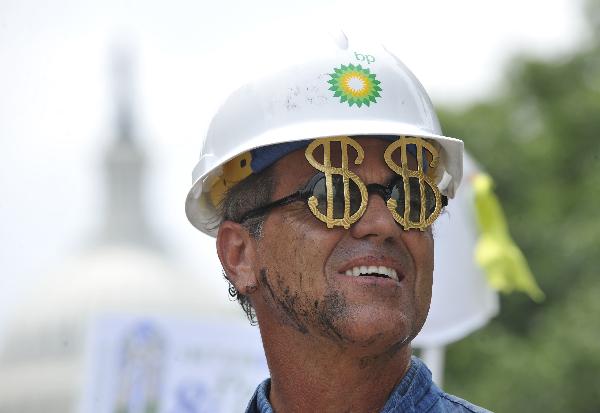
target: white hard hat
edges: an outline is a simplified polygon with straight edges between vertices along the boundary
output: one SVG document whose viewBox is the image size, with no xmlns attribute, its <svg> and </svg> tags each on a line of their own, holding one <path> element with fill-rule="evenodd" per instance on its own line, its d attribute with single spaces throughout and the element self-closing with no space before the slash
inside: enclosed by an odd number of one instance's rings
<svg viewBox="0 0 600 413">
<path fill-rule="evenodd" d="M 242 86 L 230 95 L 213 118 L 202 147 L 199 161 L 193 171 L 193 183 L 186 200 L 186 215 L 194 226 L 208 235 L 215 236 L 221 219 L 210 195 L 211 189 L 220 178 L 228 161 L 251 150 L 270 145 L 333 136 L 377 135 L 421 137 L 435 142 L 440 149 L 438 186 L 442 194 L 452 198 L 461 180 L 463 144 L 461 140 L 443 136 L 432 104 L 422 85 L 403 63 L 383 46 L 363 45 L 339 37 L 325 40 L 296 63 Z"/>
</svg>

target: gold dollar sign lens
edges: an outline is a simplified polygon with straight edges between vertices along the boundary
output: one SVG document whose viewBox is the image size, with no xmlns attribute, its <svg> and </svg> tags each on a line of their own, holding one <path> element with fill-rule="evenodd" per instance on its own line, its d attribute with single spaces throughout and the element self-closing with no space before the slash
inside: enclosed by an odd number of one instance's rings
<svg viewBox="0 0 600 413">
<path fill-rule="evenodd" d="M 348 147 L 354 148 L 357 154 L 354 164 L 359 165 L 364 160 L 364 151 L 358 142 L 348 137 L 316 138 L 307 147 L 305 153 L 306 158 L 313 167 L 324 173 L 326 182 L 326 206 L 325 213 L 322 212 L 324 206 L 319 204 L 319 200 L 313 195 L 308 200 L 308 206 L 315 217 L 327 224 L 327 227 L 342 226 L 347 229 L 354 223 L 359 220 L 366 208 L 368 199 L 368 193 L 365 185 L 356 174 L 348 169 Z M 344 209 L 341 217 L 335 214 L 333 175 L 341 176 L 343 183 Z M 357 211 L 351 211 L 350 187 L 351 183 L 357 186 L 361 195 L 361 202 Z M 339 142 L 341 153 L 341 167 L 331 166 L 331 146 L 332 142 Z M 319 163 L 314 156 L 314 151 L 321 146 L 323 147 L 323 164 Z"/>
<path fill-rule="evenodd" d="M 384 159 L 389 168 L 402 177 L 404 189 L 404 203 L 402 216 L 398 212 L 398 202 L 391 197 L 387 202 L 387 206 L 396 221 L 406 230 L 415 228 L 422 231 L 433 223 L 440 214 L 442 206 L 441 195 L 437 186 L 429 176 L 425 175 L 423 164 L 424 160 L 423 149 L 427 150 L 432 156 L 429 167 L 434 168 L 440 159 L 435 146 L 420 138 L 402 137 L 388 146 L 384 154 Z M 413 144 L 416 148 L 417 170 L 410 169 L 408 163 L 407 146 Z M 435 201 L 435 206 L 432 212 L 427 216 L 427 193 L 433 194 Z M 401 150 L 401 165 L 396 164 L 392 157 L 397 148 Z M 418 191 L 411 191 L 410 180 L 418 180 Z M 411 202 L 413 196 L 420 196 L 419 203 Z M 419 211 L 412 211 L 412 205 L 419 205 Z M 418 219 L 415 218 L 418 212 Z M 429 191 L 426 186 L 430 187 Z"/>
</svg>

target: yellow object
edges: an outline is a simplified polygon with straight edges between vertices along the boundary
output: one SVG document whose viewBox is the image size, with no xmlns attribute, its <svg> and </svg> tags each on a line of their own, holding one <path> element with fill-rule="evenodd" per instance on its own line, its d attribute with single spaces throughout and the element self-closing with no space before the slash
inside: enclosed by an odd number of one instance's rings
<svg viewBox="0 0 600 413">
<path fill-rule="evenodd" d="M 511 238 L 501 206 L 493 190 L 493 181 L 487 174 L 477 174 L 472 181 L 475 195 L 475 205 L 477 220 L 480 231 L 480 236 L 475 249 L 475 260 L 485 271 L 489 282 L 493 288 L 505 293 L 520 291 L 527 293 L 532 300 L 538 302 L 544 299 L 544 294 L 537 284 L 524 256 L 521 251 Z"/>
<path fill-rule="evenodd" d="M 248 151 L 237 156 L 223 165 L 223 172 L 219 180 L 214 183 L 210 191 L 210 198 L 213 206 L 218 207 L 225 196 L 226 191 L 248 176 L 252 174 L 251 166 L 252 156 L 250 152 Z"/>
</svg>

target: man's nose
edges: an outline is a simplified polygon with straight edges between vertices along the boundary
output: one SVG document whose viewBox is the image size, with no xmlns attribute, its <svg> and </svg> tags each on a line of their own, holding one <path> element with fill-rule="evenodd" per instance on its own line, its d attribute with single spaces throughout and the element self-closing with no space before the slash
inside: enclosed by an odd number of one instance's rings
<svg viewBox="0 0 600 413">
<path fill-rule="evenodd" d="M 361 238 L 368 237 L 380 239 L 382 242 L 391 238 L 397 237 L 401 234 L 402 228 L 397 224 L 387 206 L 385 201 L 379 193 L 371 193 L 369 196 L 367 207 L 362 217 L 350 227 L 351 235 L 356 238 Z"/>
</svg>

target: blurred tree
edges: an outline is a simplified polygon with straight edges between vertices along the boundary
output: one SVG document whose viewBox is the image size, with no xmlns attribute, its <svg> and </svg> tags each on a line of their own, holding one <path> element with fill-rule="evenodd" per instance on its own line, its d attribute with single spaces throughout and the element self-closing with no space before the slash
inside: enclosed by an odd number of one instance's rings
<svg viewBox="0 0 600 413">
<path fill-rule="evenodd" d="M 592 38 L 585 47 L 568 56 L 549 61 L 520 57 L 511 64 L 505 87 L 499 96 L 461 110 L 441 110 L 440 116 L 447 135 L 463 138 L 467 148 L 494 178 L 497 192 L 505 210 L 511 232 L 524 253 L 546 297 L 544 303 L 536 304 L 523 294 L 503 295 L 501 313 L 488 327 L 449 348 L 446 377 L 447 391 L 463 396 L 496 412 L 600 412 L 600 107 L 600 0 L 586 3 Z"/>
</svg>

